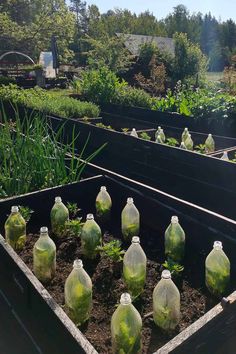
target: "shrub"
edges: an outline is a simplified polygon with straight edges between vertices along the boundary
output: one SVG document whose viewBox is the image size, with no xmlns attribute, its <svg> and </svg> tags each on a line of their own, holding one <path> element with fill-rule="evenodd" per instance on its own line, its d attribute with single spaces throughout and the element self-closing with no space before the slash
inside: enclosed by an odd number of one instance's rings
<svg viewBox="0 0 236 354">
<path fill-rule="evenodd" d="M 143 90 L 141 89 L 137 89 L 129 86 L 125 86 L 116 90 L 116 94 L 114 97 L 113 103 L 125 106 L 135 106 L 145 108 L 151 108 L 152 103 L 152 99 L 150 95 Z"/>
<path fill-rule="evenodd" d="M 82 91 L 85 97 L 93 102 L 102 104 L 105 103 L 110 103 L 114 101 L 117 92 L 128 85 L 125 81 L 120 82 L 117 76 L 110 70 L 105 66 L 103 66 L 98 69 L 87 70 L 82 74 L 82 78 L 81 85 Z"/>
<path fill-rule="evenodd" d="M 40 88 L 29 89 L 25 90 L 19 88 L 15 85 L 9 85 L 0 87 L 0 99 L 4 100 L 8 100 L 16 104 L 20 104 L 29 108 L 35 109 L 45 113 L 49 113 L 57 115 L 62 117 L 69 118 L 97 117 L 98 117 L 100 112 L 99 107 L 89 102 L 83 102 L 69 97 L 63 96 L 58 97 L 51 93 Z"/>
</svg>

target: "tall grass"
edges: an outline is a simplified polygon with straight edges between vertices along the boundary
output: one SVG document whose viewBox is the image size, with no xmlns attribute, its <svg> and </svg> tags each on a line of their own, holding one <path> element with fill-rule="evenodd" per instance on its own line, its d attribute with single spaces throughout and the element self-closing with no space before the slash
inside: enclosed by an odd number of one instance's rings
<svg viewBox="0 0 236 354">
<path fill-rule="evenodd" d="M 63 125 L 55 134 L 43 116 L 31 118 L 26 115 L 22 121 L 17 114 L 15 121 L 9 121 L 5 113 L 3 112 L 2 122 L 0 126 L 0 198 L 29 192 L 40 189 L 73 182 L 79 180 L 87 162 L 97 155 L 102 150 L 103 146 L 90 155 L 86 156 L 86 148 L 89 141 L 89 136 L 78 158 L 75 152 L 75 141 L 78 137 L 73 134 L 71 143 L 64 145 L 62 142 L 64 131 Z"/>
</svg>

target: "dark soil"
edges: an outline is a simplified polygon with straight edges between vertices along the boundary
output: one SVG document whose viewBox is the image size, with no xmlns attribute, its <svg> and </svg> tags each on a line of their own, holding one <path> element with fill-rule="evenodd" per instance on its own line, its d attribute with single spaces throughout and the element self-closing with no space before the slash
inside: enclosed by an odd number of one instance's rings
<svg viewBox="0 0 236 354">
<path fill-rule="evenodd" d="M 155 286 L 159 280 L 162 269 L 161 264 L 164 262 L 162 241 L 160 237 L 149 237 L 153 231 L 143 229 L 141 233 L 143 240 L 155 240 L 142 245 L 148 257 L 147 279 L 144 292 L 140 298 L 134 304 L 141 314 L 143 321 L 143 353 L 152 353 L 188 326 L 199 318 L 219 301 L 210 298 L 204 287 L 204 266 L 205 254 L 196 254 L 195 258 L 191 251 L 191 257 L 185 260 L 185 267 L 182 284 L 178 284 L 181 295 L 181 321 L 175 331 L 169 334 L 162 333 L 155 325 L 152 318 L 152 294 Z M 109 259 L 104 258 L 91 262 L 83 260 L 84 268 L 92 278 L 93 286 L 93 307 L 90 319 L 81 329 L 87 339 L 91 342 L 98 352 L 104 354 L 111 353 L 110 320 L 122 293 L 126 290 L 122 280 L 122 264 L 113 264 Z M 79 258 L 83 258 L 81 254 L 79 238 L 69 238 L 55 241 L 57 246 L 57 270 L 56 275 L 50 284 L 45 286 L 58 304 L 64 307 L 64 285 L 67 277 L 71 271 L 74 259 Z M 33 246 L 39 235 L 29 234 L 25 249 L 20 252 L 20 256 L 32 271 L 32 252 Z M 109 242 L 112 238 L 111 233 L 105 232 L 103 238 L 105 242 Z M 119 237 L 119 232 L 114 232 L 114 235 Z"/>
</svg>

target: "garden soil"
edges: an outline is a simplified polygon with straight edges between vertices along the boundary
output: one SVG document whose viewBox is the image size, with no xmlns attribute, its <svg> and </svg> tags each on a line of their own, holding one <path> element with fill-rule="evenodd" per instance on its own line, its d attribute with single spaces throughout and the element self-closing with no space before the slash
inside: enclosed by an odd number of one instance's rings
<svg viewBox="0 0 236 354">
<path fill-rule="evenodd" d="M 89 274 L 92 279 L 93 287 L 93 307 L 89 321 L 80 329 L 100 354 L 111 354 L 111 340 L 110 323 L 111 317 L 116 308 L 122 293 L 126 291 L 122 278 L 122 263 L 115 264 L 108 258 L 99 258 L 95 261 L 89 261 L 84 260 L 81 254 L 80 242 L 80 238 L 68 238 L 66 239 L 54 240 L 57 247 L 57 270 L 55 278 L 49 284 L 45 286 L 57 303 L 66 311 L 64 304 L 64 287 L 65 281 L 72 269 L 73 261 L 77 258 L 83 259 L 84 268 Z M 181 320 L 177 328 L 171 333 L 166 334 L 156 327 L 153 321 L 152 314 L 152 294 L 155 286 L 160 279 L 162 269 L 162 264 L 164 261 L 163 238 L 159 237 L 155 243 L 145 243 L 144 249 L 148 257 L 147 268 L 147 279 L 144 291 L 138 300 L 133 303 L 140 313 L 143 320 L 143 329 L 142 334 L 143 348 L 142 353 L 152 353 L 162 346 L 172 338 L 202 316 L 219 301 L 211 298 L 204 288 L 204 267 L 205 253 L 194 255 L 189 253 L 189 257 L 185 261 L 185 268 L 183 274 L 183 280 L 177 284 L 181 294 Z M 39 235 L 29 233 L 25 248 L 19 253 L 24 262 L 33 270 L 33 259 L 32 254 L 33 246 Z M 105 231 L 103 237 L 104 242 L 109 242 L 115 238 L 119 238 L 119 232 L 109 232 Z M 144 229 L 141 232 L 141 244 L 143 247 L 142 240 L 154 239 L 149 237 L 152 231 Z"/>
</svg>

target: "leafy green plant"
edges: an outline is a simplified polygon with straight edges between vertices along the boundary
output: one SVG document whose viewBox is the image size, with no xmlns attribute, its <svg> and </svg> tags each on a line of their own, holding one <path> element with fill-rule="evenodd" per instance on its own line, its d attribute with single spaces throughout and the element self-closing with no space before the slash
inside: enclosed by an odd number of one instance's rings
<svg viewBox="0 0 236 354">
<path fill-rule="evenodd" d="M 102 123 L 96 123 L 95 125 L 98 127 L 110 130 L 114 131 L 116 129 L 114 129 L 109 125 L 105 125 Z"/>
<path fill-rule="evenodd" d="M 124 253 L 125 253 L 124 250 L 121 249 L 121 242 L 118 240 L 115 240 L 111 241 L 102 246 L 97 247 L 97 251 L 99 252 L 102 257 L 105 257 L 109 258 L 114 262 L 118 262 L 122 261 Z"/>
<path fill-rule="evenodd" d="M 121 128 L 122 132 L 127 133 L 129 130 L 129 128 Z"/>
<path fill-rule="evenodd" d="M 205 154 L 206 152 L 205 148 L 206 150 L 205 144 L 198 144 L 200 145 L 196 145 L 194 150 L 202 154 Z"/>
<path fill-rule="evenodd" d="M 79 156 L 76 156 L 75 149 L 75 141 L 78 137 L 72 131 L 72 140 L 70 144 L 63 145 L 63 137 L 64 133 L 63 126 L 55 133 L 48 124 L 46 119 L 41 115 L 35 116 L 33 120 L 27 116 L 21 121 L 17 112 L 14 126 L 8 121 L 6 116 L 3 111 L 2 122 L 0 129 L 0 177 L 1 197 L 27 193 L 36 190 L 77 181 L 79 180 L 87 162 L 89 161 L 101 151 L 102 147 L 90 155 L 85 156 L 87 144 L 89 140 L 89 136 Z"/>
<path fill-rule="evenodd" d="M 78 213 L 81 209 L 79 208 L 78 207 L 77 203 L 72 203 L 68 202 L 66 205 L 66 206 L 69 211 L 70 216 L 71 218 L 75 218 L 76 217 Z"/>
<path fill-rule="evenodd" d="M 179 143 L 175 138 L 169 137 L 171 138 L 167 138 L 165 143 L 170 146 L 173 146 L 174 147 L 179 145 Z"/>
<path fill-rule="evenodd" d="M 139 135 L 139 137 L 145 140 L 146 140 L 150 141 L 151 139 L 151 137 L 145 132 L 141 132 Z"/>
<path fill-rule="evenodd" d="M 32 215 L 32 214 L 34 211 L 27 206 L 21 206 L 20 204 L 19 209 L 22 216 L 26 222 L 27 223 L 28 223 Z"/>
<path fill-rule="evenodd" d="M 75 218 L 77 219 L 70 220 L 65 223 L 65 227 L 61 230 L 63 236 L 66 237 L 79 237 L 81 234 L 82 228 L 84 224 L 81 220 L 83 219 L 81 218 Z"/>
<path fill-rule="evenodd" d="M 184 266 L 180 265 L 181 264 L 175 262 L 170 259 L 167 260 L 162 264 L 165 269 L 169 270 L 172 276 L 175 277 L 180 277 L 182 272 L 183 272 L 184 268 Z"/>
<path fill-rule="evenodd" d="M 99 107 L 90 102 L 84 102 L 65 96 L 60 95 L 60 99 L 53 93 L 51 93 L 40 88 L 27 89 L 25 90 L 19 88 L 15 85 L 11 85 L 5 86 L 0 86 L 0 100 L 6 101 L 6 100 L 16 104 L 22 105 L 26 107 L 38 110 L 41 112 L 54 114 L 62 117 L 69 118 L 97 117 L 98 117 L 100 112 Z"/>
</svg>

